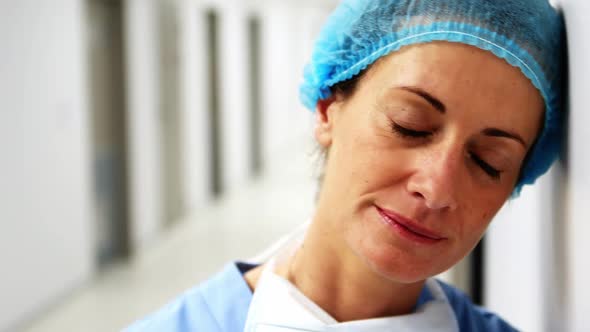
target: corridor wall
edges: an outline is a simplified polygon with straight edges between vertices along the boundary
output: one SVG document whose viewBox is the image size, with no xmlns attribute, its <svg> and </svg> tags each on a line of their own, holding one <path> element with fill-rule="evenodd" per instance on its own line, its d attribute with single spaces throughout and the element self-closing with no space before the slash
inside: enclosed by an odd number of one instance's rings
<svg viewBox="0 0 590 332">
<path fill-rule="evenodd" d="M 83 38 L 84 27 L 82 0 L 22 0 L 0 2 L 0 100 L 0 331 L 15 331 L 17 326 L 36 313 L 49 307 L 55 300 L 88 280 L 94 269 L 94 244 L 91 202 L 91 164 L 88 102 L 86 87 L 86 73 Z"/>
</svg>

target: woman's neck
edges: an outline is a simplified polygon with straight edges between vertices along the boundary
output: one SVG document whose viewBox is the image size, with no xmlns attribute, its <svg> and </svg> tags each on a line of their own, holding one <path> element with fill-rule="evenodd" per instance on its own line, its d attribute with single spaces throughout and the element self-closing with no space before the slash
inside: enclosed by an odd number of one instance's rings
<svg viewBox="0 0 590 332">
<path fill-rule="evenodd" d="M 302 246 L 292 258 L 278 269 L 277 273 L 290 281 L 304 294 L 340 322 L 381 317 L 402 315 L 411 313 L 416 304 L 421 291 L 424 285 L 424 281 L 410 284 L 398 283 L 387 279 L 374 271 L 354 253 L 350 249 L 333 246 L 330 240 L 335 234 L 322 230 L 315 221 L 308 230 Z"/>
</svg>

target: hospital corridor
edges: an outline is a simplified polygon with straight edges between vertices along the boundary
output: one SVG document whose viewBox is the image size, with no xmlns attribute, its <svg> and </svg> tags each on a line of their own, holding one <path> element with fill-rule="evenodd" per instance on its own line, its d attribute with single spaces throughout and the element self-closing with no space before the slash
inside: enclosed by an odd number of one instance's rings
<svg viewBox="0 0 590 332">
<path fill-rule="evenodd" d="M 0 261 L 0 332 L 90 332 L 119 331 L 157 310 L 236 261 L 251 261 L 313 219 L 326 161 L 316 139 L 316 115 L 300 103 L 300 85 L 318 33 L 339 0 L 0 0 Z M 522 331 L 590 331 L 590 222 L 590 98 L 590 0 L 556 0 L 550 2 L 564 14 L 567 38 L 567 124 L 559 160 L 532 186 L 525 187 L 518 198 L 507 200 L 474 252 L 437 277 L 465 292 L 475 303 L 493 311 Z"/>
</svg>

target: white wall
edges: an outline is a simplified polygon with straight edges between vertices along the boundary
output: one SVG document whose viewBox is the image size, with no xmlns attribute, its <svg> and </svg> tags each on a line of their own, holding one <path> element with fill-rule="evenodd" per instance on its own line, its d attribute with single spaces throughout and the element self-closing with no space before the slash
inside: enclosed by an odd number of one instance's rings
<svg viewBox="0 0 590 332">
<path fill-rule="evenodd" d="M 129 125 L 128 132 L 129 172 L 130 182 L 129 195 L 131 226 L 131 237 L 132 247 L 138 249 L 155 239 L 163 223 L 163 210 L 161 156 L 161 138 L 160 115 L 159 82 L 158 5 L 157 0 L 130 0 L 125 2 L 125 23 L 127 78 L 127 121 Z"/>
<path fill-rule="evenodd" d="M 207 63 L 206 55 L 203 51 L 206 44 L 206 28 L 203 10 L 194 0 L 180 0 L 178 7 L 179 31 L 180 92 L 181 158 L 182 198 L 184 211 L 188 214 L 194 213 L 196 209 L 201 207 L 210 199 L 209 188 L 209 177 L 211 173 L 209 158 L 209 150 L 210 140 L 207 94 L 208 79 L 206 67 Z"/>
<path fill-rule="evenodd" d="M 294 124 L 289 121 L 290 110 L 298 100 L 295 98 L 291 79 L 296 78 L 302 68 L 294 68 L 294 50 L 291 40 L 295 30 L 298 26 L 296 19 L 290 12 L 292 8 L 289 4 L 276 2 L 269 5 L 262 13 L 262 50 L 261 54 L 263 66 L 262 85 L 263 96 L 261 101 L 263 121 L 263 155 L 267 158 L 263 161 L 272 167 L 274 161 L 267 157 L 275 155 L 285 143 L 288 138 Z"/>
<path fill-rule="evenodd" d="M 299 97 L 299 86 L 303 79 L 303 66 L 310 60 L 313 43 L 323 23 L 334 5 L 327 2 L 317 2 L 312 5 L 299 3 L 295 5 L 288 2 L 270 1 L 257 9 L 261 16 L 262 52 L 261 50 L 262 74 L 262 115 L 263 119 L 262 134 L 264 162 L 271 170 L 277 162 L 271 156 L 277 156 L 288 143 L 296 139 L 313 141 L 311 128 L 313 123 L 313 115 L 300 104 Z"/>
<path fill-rule="evenodd" d="M 590 89 L 590 27 L 588 19 L 590 11 L 590 2 L 586 0 L 562 0 L 568 31 L 568 36 L 570 59 L 570 100 L 571 106 L 569 138 L 570 142 L 569 151 L 570 159 L 569 200 L 568 210 L 569 216 L 566 227 L 568 237 L 566 249 L 567 255 L 567 271 L 564 271 L 568 286 L 567 293 L 567 306 L 569 327 L 570 331 L 588 331 L 590 324 L 590 270 L 590 242 L 588 238 L 590 231 L 590 150 L 588 146 L 590 139 L 590 132 L 587 127 L 590 122 L 590 101 L 588 97 Z"/>
<path fill-rule="evenodd" d="M 21 0 L 0 2 L 0 104 L 0 330 L 6 330 L 24 320 L 87 279 L 93 270 L 92 215 L 90 208 L 91 185 L 87 98 L 83 41 L 82 0 Z"/>
<path fill-rule="evenodd" d="M 523 331 L 544 331 L 544 318 L 546 299 L 546 287 L 550 287 L 542 276 L 544 264 L 551 264 L 546 253 L 551 249 L 544 240 L 543 235 L 547 225 L 554 220 L 546 214 L 545 204 L 551 204 L 546 199 L 545 193 L 549 189 L 550 175 L 539 179 L 535 186 L 524 188 L 520 197 L 513 201 L 508 201 L 493 221 L 486 237 L 485 293 L 484 297 L 486 306 Z"/>
<path fill-rule="evenodd" d="M 251 153 L 250 146 L 250 131 L 248 118 L 250 113 L 250 91 L 248 75 L 249 58 L 248 29 L 248 11 L 241 0 L 226 0 L 219 3 L 218 37 L 219 73 L 220 79 L 219 83 L 221 142 L 221 162 L 222 186 L 225 191 L 234 191 L 239 185 L 243 185 L 248 180 Z"/>
</svg>

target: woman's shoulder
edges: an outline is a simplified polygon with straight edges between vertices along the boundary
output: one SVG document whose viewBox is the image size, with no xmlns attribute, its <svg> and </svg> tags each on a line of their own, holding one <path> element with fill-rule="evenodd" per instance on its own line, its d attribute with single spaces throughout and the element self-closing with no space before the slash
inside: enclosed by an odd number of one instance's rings
<svg viewBox="0 0 590 332">
<path fill-rule="evenodd" d="M 125 332 L 178 331 L 196 331 L 219 332 L 243 330 L 248 309 L 252 296 L 251 292 L 242 276 L 243 271 L 249 267 L 239 263 L 230 263 L 224 269 L 203 283 L 189 290 L 159 310 L 136 323 L 124 330 Z"/>
<path fill-rule="evenodd" d="M 448 299 L 457 319 L 461 331 L 494 331 L 507 332 L 518 331 L 499 316 L 491 312 L 480 306 L 474 304 L 470 298 L 462 291 L 440 280 L 437 280 L 442 287 Z"/>
</svg>

